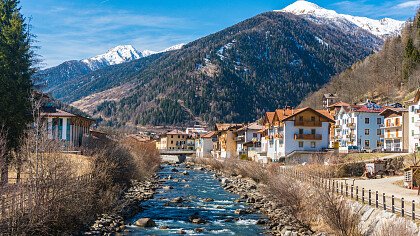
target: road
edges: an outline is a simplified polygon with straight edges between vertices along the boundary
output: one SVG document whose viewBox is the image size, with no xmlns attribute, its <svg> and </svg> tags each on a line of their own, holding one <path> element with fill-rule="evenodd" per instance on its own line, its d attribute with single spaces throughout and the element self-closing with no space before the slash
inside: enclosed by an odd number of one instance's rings
<svg viewBox="0 0 420 236">
<path fill-rule="evenodd" d="M 417 190 L 413 190 L 402 187 L 394 183 L 399 181 L 401 182 L 404 178 L 404 176 L 397 176 L 393 177 L 388 177 L 380 179 L 354 179 L 354 185 L 359 187 L 359 189 L 365 188 L 366 191 L 371 190 L 373 192 L 378 191 L 381 197 L 383 192 L 387 197 L 394 195 L 394 197 L 399 199 L 404 198 L 406 202 L 410 202 L 414 199 L 417 204 L 420 203 L 420 196 L 417 195 Z M 347 182 L 350 186 L 353 182 L 353 179 L 350 178 L 345 180 L 339 180 L 342 182 Z"/>
</svg>

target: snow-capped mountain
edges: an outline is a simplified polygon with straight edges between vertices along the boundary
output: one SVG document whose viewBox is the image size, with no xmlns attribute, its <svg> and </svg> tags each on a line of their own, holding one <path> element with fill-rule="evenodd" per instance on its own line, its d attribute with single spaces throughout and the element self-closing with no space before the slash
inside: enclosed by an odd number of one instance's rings
<svg viewBox="0 0 420 236">
<path fill-rule="evenodd" d="M 141 53 L 136 50 L 133 46 L 129 45 L 121 45 L 108 50 L 106 53 L 95 56 L 94 57 L 82 60 L 82 62 L 86 64 L 87 66 L 93 70 L 99 69 L 104 67 L 107 66 L 119 64 L 137 59 L 144 57 Z"/>
<path fill-rule="evenodd" d="M 136 50 L 132 45 L 122 45 L 112 48 L 105 53 L 86 59 L 82 60 L 82 62 L 87 65 L 90 69 L 95 70 L 108 66 L 113 65 L 119 64 L 155 54 L 165 52 L 181 49 L 185 44 L 178 44 L 160 51 L 145 50 L 141 51 Z"/>
<path fill-rule="evenodd" d="M 281 10 L 276 10 L 279 12 L 288 12 L 297 15 L 301 15 L 305 16 L 310 20 L 316 23 L 325 23 L 329 24 L 332 23 L 336 24 L 340 24 L 348 30 L 352 30 L 348 23 L 353 24 L 383 39 L 390 36 L 394 36 L 399 34 L 405 22 L 392 19 L 386 18 L 380 20 L 376 20 L 365 17 L 360 17 L 343 14 L 340 14 L 333 10 L 329 10 L 321 7 L 313 3 L 303 0 L 299 0 Z"/>
</svg>

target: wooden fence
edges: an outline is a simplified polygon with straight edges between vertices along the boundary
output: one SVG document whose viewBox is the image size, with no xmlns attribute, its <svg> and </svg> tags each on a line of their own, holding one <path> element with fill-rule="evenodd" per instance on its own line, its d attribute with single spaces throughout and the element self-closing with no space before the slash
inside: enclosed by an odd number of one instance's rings
<svg viewBox="0 0 420 236">
<path fill-rule="evenodd" d="M 39 207 L 43 205 L 48 203 L 53 197 L 53 195 L 57 193 L 50 187 L 52 185 L 47 182 L 41 183 L 30 183 L 26 182 L 24 183 L 16 184 L 12 184 L 6 187 L 0 187 L 0 227 L 2 226 L 1 223 L 8 223 L 13 222 L 15 218 L 21 215 L 31 211 L 34 207 Z M 83 175 L 65 182 L 74 186 L 84 186 L 91 182 L 93 176 L 89 175 Z"/>
<path fill-rule="evenodd" d="M 403 198 L 398 198 L 393 195 L 390 196 L 375 190 L 371 189 L 360 188 L 359 186 L 347 184 L 342 181 L 325 178 L 304 173 L 295 169 L 282 167 L 280 169 L 281 173 L 290 175 L 290 176 L 303 182 L 307 182 L 316 186 L 348 198 L 361 203 L 367 205 L 393 213 L 405 218 L 408 218 L 414 221 L 420 219 L 420 215 L 416 211 L 417 208 L 415 200 L 407 201 Z"/>
</svg>

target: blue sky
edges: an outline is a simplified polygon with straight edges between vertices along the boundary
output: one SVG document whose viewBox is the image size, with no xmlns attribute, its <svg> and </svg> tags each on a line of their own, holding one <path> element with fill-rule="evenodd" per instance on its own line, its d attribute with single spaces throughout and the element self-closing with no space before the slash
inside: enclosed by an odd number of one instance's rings
<svg viewBox="0 0 420 236">
<path fill-rule="evenodd" d="M 44 67 L 55 66 L 67 60 L 87 58 L 105 52 L 112 47 L 123 44 L 131 44 L 139 50 L 160 50 L 178 43 L 186 43 L 215 32 L 263 12 L 281 9 L 295 1 L 292 0 L 21 0 L 22 11 L 25 16 L 31 18 L 32 31 L 37 37 L 37 45 L 41 48 L 36 52 L 42 56 Z M 336 10 L 337 12 L 378 19 L 388 17 L 400 20 L 404 20 L 414 16 L 416 8 L 420 4 L 420 0 L 357 0 L 353 1 L 327 0 L 311 0 L 315 3 L 325 8 Z"/>
</svg>

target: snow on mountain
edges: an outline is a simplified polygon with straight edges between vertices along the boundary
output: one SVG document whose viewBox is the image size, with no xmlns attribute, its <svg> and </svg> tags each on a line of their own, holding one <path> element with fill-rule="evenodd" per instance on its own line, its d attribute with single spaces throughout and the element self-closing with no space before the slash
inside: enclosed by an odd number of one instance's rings
<svg viewBox="0 0 420 236">
<path fill-rule="evenodd" d="M 105 53 L 86 59 L 81 61 L 88 66 L 92 70 L 96 70 L 107 66 L 119 64 L 155 54 L 165 52 L 181 49 L 184 44 L 178 44 L 173 46 L 172 46 L 161 51 L 156 51 L 148 50 L 138 51 L 131 45 L 122 45 L 112 48 Z"/>
<path fill-rule="evenodd" d="M 95 70 L 103 67 L 106 66 L 119 64 L 141 58 L 143 55 L 136 50 L 133 46 L 129 45 L 120 45 L 109 50 L 105 53 L 94 57 L 82 60 L 82 62 L 89 66 L 92 70 Z"/>
<path fill-rule="evenodd" d="M 276 10 L 279 12 L 288 12 L 297 15 L 311 16 L 307 18 L 317 23 L 328 23 L 333 22 L 337 23 L 340 22 L 347 21 L 363 29 L 368 31 L 374 35 L 383 38 L 400 34 L 400 32 L 405 22 L 392 19 L 386 18 L 380 20 L 376 20 L 365 17 L 360 17 L 343 14 L 340 14 L 333 10 L 329 10 L 321 7 L 313 3 L 303 0 L 299 0 L 281 10 Z M 321 18 L 325 21 L 320 21 Z"/>
<path fill-rule="evenodd" d="M 183 43 L 175 45 L 174 45 L 165 49 L 159 52 L 165 52 L 177 50 L 181 49 L 185 44 Z"/>
</svg>

